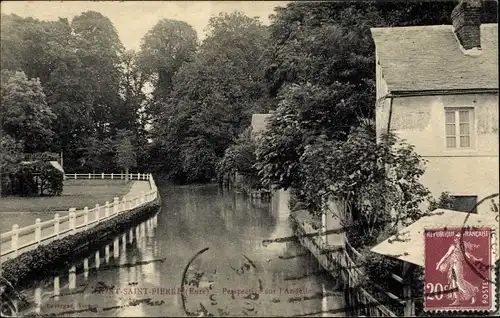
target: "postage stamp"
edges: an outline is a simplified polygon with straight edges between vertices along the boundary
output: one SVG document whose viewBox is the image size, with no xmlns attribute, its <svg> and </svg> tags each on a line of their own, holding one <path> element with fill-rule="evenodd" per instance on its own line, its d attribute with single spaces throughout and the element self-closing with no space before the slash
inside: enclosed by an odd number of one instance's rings
<svg viewBox="0 0 500 318">
<path fill-rule="evenodd" d="M 474 312 L 491 311 L 496 308 L 495 279 L 495 272 L 494 268 L 496 245 L 496 234 L 494 229 L 490 227 L 470 227 L 450 228 L 443 227 L 439 228 L 426 229 L 424 241 L 425 247 L 425 298 L 424 307 L 426 311 L 470 311 Z"/>
</svg>

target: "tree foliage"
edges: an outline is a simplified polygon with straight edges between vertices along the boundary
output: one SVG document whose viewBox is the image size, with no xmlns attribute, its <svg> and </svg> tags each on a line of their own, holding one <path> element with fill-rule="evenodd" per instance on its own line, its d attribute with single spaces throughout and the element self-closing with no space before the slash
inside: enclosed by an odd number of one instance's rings
<svg viewBox="0 0 500 318">
<path fill-rule="evenodd" d="M 128 170 L 128 169 L 137 165 L 136 157 L 136 153 L 131 141 L 130 132 L 126 131 L 119 131 L 117 135 L 116 146 L 116 162 L 118 167 Z"/>
<path fill-rule="evenodd" d="M 49 150 L 64 153 L 64 162 L 66 170 L 78 171 L 92 169 L 113 170 L 116 166 L 112 155 L 103 155 L 99 161 L 93 160 L 89 168 L 88 154 L 93 152 L 92 147 L 99 143 L 108 148 L 106 152 L 114 150 L 109 147 L 109 140 L 114 139 L 118 130 L 125 129 L 133 131 L 134 139 L 133 146 L 145 148 L 147 143 L 145 130 L 146 120 L 143 114 L 147 98 L 143 91 L 147 78 L 138 65 L 136 52 L 126 52 L 111 21 L 100 13 L 88 10 L 76 16 L 70 21 L 62 18 L 56 21 L 41 21 L 36 19 L 2 14 L 2 32 L 1 36 L 2 48 L 1 64 L 2 70 L 2 83 L 7 83 L 4 79 L 17 72 L 25 72 L 27 83 L 16 92 L 17 103 L 25 103 L 22 92 L 34 91 L 34 83 L 38 82 L 38 90 L 30 98 L 43 95 L 45 105 L 58 119 L 47 122 L 47 116 L 35 116 L 35 123 L 44 123 L 34 129 L 18 131 L 15 139 L 24 138 L 28 140 L 36 137 L 47 142 L 35 141 L 22 151 L 36 151 Z M 14 117 L 8 114 L 8 118 L 19 126 L 20 117 Z M 13 123 L 6 122 L 7 129 L 12 129 Z M 30 138 L 18 134 L 32 134 Z"/>
<path fill-rule="evenodd" d="M 267 31 L 258 19 L 250 18 L 237 12 L 212 17 L 209 22 L 207 37 L 202 43 L 191 61 L 182 65 L 174 76 L 170 97 L 163 104 L 161 112 L 154 125 L 153 136 L 153 146 L 154 156 L 168 159 L 157 163 L 160 169 L 169 173 L 173 178 L 184 181 L 206 181 L 216 176 L 216 164 L 223 156 L 226 149 L 250 122 L 251 114 L 263 107 L 262 97 L 266 95 L 263 83 L 263 74 L 259 66 L 266 48 L 268 36 Z"/>
<path fill-rule="evenodd" d="M 47 105 L 45 95 L 39 80 L 33 79 L 28 79 L 23 72 L 8 72 L 3 70 L 2 74 L 1 93 L 1 128 L 5 134 L 22 143 L 23 151 L 28 153 L 44 151 L 50 148 L 53 133 L 51 126 L 56 117 L 52 111 Z"/>
<path fill-rule="evenodd" d="M 258 150 L 258 160 L 259 168 L 266 177 L 266 181 L 271 181 L 280 188 L 296 187 L 301 188 L 304 178 L 300 159 L 308 145 L 312 144 L 320 136 L 326 140 L 345 140 L 351 127 L 357 125 L 357 117 L 374 118 L 375 92 L 375 48 L 370 31 L 371 27 L 411 26 L 420 25 L 451 24 L 451 12 L 457 2 L 411 2 L 395 1 L 388 2 L 293 2 L 284 7 L 275 8 L 275 13 L 271 18 L 270 32 L 271 46 L 267 52 L 268 62 L 266 69 L 266 81 L 270 98 L 277 101 L 274 115 L 270 119 L 269 128 Z M 484 5 L 482 22 L 496 22 L 496 4 L 488 0 Z"/>
<path fill-rule="evenodd" d="M 146 34 L 143 38 L 139 58 L 139 62 L 143 71 L 147 74 L 151 75 L 154 79 L 153 83 L 156 97 L 160 99 L 168 96 L 172 86 L 172 79 L 183 64 L 191 60 L 197 48 L 198 43 L 197 34 L 193 27 L 185 22 L 177 20 L 166 19 L 162 19 L 150 30 Z"/>
<path fill-rule="evenodd" d="M 225 151 L 224 156 L 219 162 L 217 166 L 217 170 L 219 174 L 237 172 L 253 174 L 257 172 L 255 168 L 256 158 L 255 154 L 256 148 L 256 144 L 252 136 L 252 129 L 249 127 L 238 136 L 233 145 L 229 146 Z"/>
</svg>

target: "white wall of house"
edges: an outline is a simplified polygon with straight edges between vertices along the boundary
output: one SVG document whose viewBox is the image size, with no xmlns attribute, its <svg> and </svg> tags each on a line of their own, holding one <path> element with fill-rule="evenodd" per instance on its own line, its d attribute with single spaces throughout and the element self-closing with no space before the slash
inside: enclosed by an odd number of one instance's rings
<svg viewBox="0 0 500 318">
<path fill-rule="evenodd" d="M 478 201 L 487 196 L 499 192 L 499 159 L 498 154 L 499 122 L 499 113 L 498 94 L 488 94 L 470 94 L 427 96 L 397 97 L 392 100 L 392 111 L 390 128 L 409 143 L 415 145 L 415 151 L 427 160 L 426 171 L 421 180 L 437 198 L 441 192 L 447 191 L 456 196 L 477 196 Z M 453 108 L 470 111 L 470 148 L 451 148 L 447 147 L 446 118 L 445 111 Z M 377 105 L 376 116 L 377 134 L 387 130 L 391 102 L 389 99 Z M 478 206 L 477 212 L 481 214 L 490 213 L 490 201 Z M 459 113 L 456 113 L 456 133 L 459 134 Z M 457 145 L 460 139 L 457 135 Z M 498 205 L 498 196 L 495 201 Z"/>
</svg>

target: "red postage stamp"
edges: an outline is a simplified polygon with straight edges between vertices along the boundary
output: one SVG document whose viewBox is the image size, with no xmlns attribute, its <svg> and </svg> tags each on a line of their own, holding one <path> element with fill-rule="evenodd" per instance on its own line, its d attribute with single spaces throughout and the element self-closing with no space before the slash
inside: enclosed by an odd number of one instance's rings
<svg viewBox="0 0 500 318">
<path fill-rule="evenodd" d="M 494 234 L 492 228 L 484 227 L 477 228 L 447 228 L 425 229 L 425 298 L 424 307 L 426 311 L 489 311 L 494 310 L 496 301 L 495 288 L 493 249 L 492 248 Z"/>
</svg>

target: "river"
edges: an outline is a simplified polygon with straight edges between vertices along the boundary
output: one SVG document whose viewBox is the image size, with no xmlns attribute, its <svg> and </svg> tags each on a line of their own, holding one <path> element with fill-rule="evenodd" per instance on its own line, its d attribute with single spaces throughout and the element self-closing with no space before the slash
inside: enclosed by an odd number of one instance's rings
<svg viewBox="0 0 500 318">
<path fill-rule="evenodd" d="M 22 314 L 37 313 L 43 315 L 57 314 L 67 316 L 187 316 L 186 312 L 198 315 L 268 316 L 342 316 L 342 313 L 323 313 L 325 311 L 344 306 L 342 294 L 333 291 L 335 283 L 331 277 L 322 271 L 317 261 L 296 241 L 278 243 L 263 244 L 263 240 L 290 236 L 292 232 L 289 225 L 287 200 L 282 194 L 275 195 L 271 203 L 256 201 L 242 195 L 223 191 L 215 185 L 187 186 L 169 186 L 159 187 L 162 200 L 162 210 L 153 218 L 117 237 L 115 241 L 97 251 L 92 251 L 86 259 L 75 261 L 75 268 L 70 268 L 58 277 L 46 277 L 35 283 L 33 288 L 23 291 L 30 301 L 30 307 L 23 310 Z M 184 290 L 180 289 L 184 277 Z"/>
</svg>

